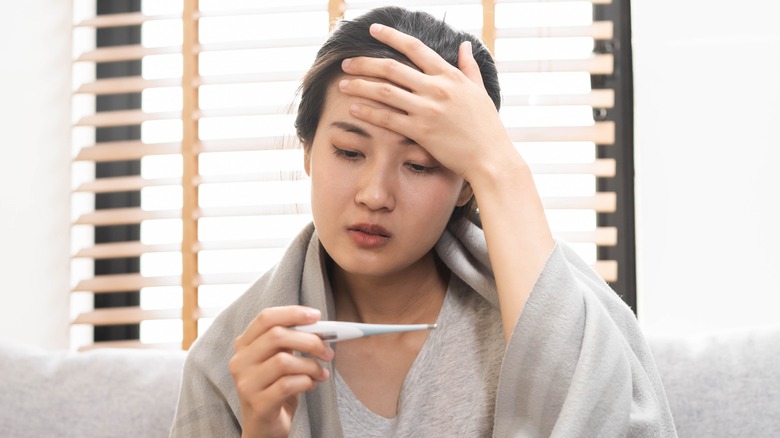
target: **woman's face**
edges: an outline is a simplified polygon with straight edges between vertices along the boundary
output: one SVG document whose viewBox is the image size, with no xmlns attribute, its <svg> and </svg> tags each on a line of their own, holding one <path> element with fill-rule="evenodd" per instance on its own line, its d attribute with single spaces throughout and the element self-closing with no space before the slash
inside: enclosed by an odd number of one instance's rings
<svg viewBox="0 0 780 438">
<path fill-rule="evenodd" d="M 330 85 L 315 136 L 305 156 L 305 170 L 312 180 L 312 213 L 319 237 L 327 252 L 342 269 L 351 274 L 374 276 L 401 274 L 428 254 L 441 235 L 455 207 L 464 205 L 471 196 L 471 191 L 462 178 L 442 166 L 420 146 L 399 134 L 361 121 L 351 116 L 348 110 L 351 104 L 361 101 L 377 107 L 382 104 L 346 95 L 337 89 L 338 78 Z"/>
</svg>

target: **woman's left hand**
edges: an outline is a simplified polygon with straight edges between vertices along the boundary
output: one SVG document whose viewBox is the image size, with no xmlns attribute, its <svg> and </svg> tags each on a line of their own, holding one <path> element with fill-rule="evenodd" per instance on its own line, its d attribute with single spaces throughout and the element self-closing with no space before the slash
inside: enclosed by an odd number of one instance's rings
<svg viewBox="0 0 780 438">
<path fill-rule="evenodd" d="M 467 41 L 459 46 L 458 68 L 452 66 L 418 39 L 386 26 L 374 24 L 369 28 L 373 37 L 405 54 L 421 71 L 392 59 L 361 57 L 345 60 L 342 65 L 343 71 L 352 77 L 340 81 L 339 88 L 344 93 L 384 104 L 400 111 L 363 104 L 355 104 L 349 109 L 356 118 L 395 132 L 412 140 L 423 147 L 441 164 L 470 181 L 474 173 L 491 168 L 491 163 L 498 164 L 510 157 L 519 158 L 493 102 L 485 90 L 478 65 L 473 57 L 471 43 Z"/>
</svg>

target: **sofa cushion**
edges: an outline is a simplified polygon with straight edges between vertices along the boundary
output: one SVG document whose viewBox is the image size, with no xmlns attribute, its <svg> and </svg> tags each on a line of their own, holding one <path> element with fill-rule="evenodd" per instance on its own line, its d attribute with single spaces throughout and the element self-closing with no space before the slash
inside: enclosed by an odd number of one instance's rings
<svg viewBox="0 0 780 438">
<path fill-rule="evenodd" d="M 148 437 L 167 437 L 175 410 L 185 352 L 110 349 L 79 353 L 63 351 L 54 352 L 16 343 L 0 343 L 0 437 L 125 437 L 129 436 Z"/>
<path fill-rule="evenodd" d="M 648 340 L 661 376 L 680 437 L 751 437 L 780 436 L 780 339 L 780 326 L 759 328 L 741 329 L 728 332 L 698 336 L 648 336 Z"/>
</svg>

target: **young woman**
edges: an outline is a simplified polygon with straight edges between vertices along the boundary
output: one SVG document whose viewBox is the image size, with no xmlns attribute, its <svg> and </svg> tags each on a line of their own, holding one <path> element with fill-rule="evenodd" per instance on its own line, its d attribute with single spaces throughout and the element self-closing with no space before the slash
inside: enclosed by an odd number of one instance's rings
<svg viewBox="0 0 780 438">
<path fill-rule="evenodd" d="M 475 37 L 455 30 L 426 14 L 392 7 L 377 9 L 341 25 L 325 43 L 304 80 L 296 127 L 304 149 L 306 173 L 311 176 L 313 224 L 305 228 L 280 262 L 225 311 L 189 351 L 172 436 L 332 437 L 345 436 L 676 436 L 660 378 L 631 311 L 566 245 L 553 240 L 530 172 L 499 119 L 500 94 L 495 66 L 486 48 Z M 316 336 L 291 328 L 321 319 L 373 323 L 438 323 L 437 330 L 370 337 L 329 345 Z M 481 227 L 474 224 L 476 199 Z"/>
</svg>

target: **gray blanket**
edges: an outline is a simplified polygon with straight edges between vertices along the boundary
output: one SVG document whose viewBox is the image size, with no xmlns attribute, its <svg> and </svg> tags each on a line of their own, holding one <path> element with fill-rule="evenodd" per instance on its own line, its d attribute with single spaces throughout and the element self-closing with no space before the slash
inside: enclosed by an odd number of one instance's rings
<svg viewBox="0 0 780 438">
<path fill-rule="evenodd" d="M 648 347 L 629 308 L 569 247 L 559 241 L 547 262 L 529 298 L 507 346 L 498 386 L 493 437 L 675 437 L 676 433 L 663 387 Z M 325 275 L 325 255 L 311 224 L 294 241 L 278 265 L 261 278 L 243 295 L 220 315 L 209 330 L 193 346 L 187 358 L 172 436 L 240 436 L 240 404 L 227 364 L 232 354 L 232 343 L 263 307 L 300 304 L 320 309 L 325 320 L 334 316 L 332 299 Z M 463 219 L 452 225 L 436 245 L 436 252 L 452 272 L 497 307 L 498 299 L 482 230 Z M 342 437 L 334 381 L 330 379 L 302 397 L 293 420 L 291 437 Z"/>
</svg>

